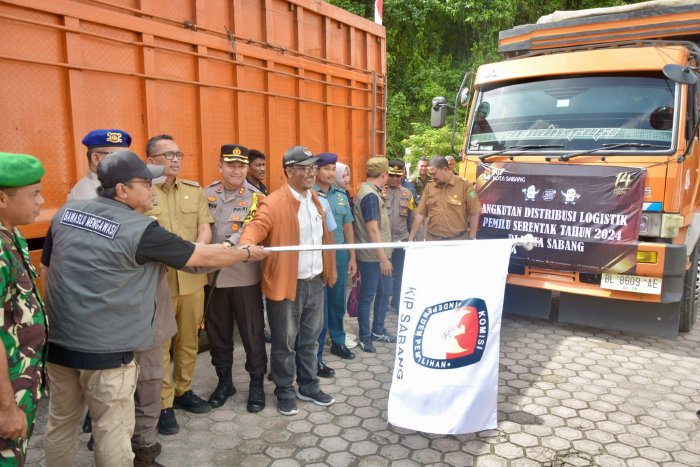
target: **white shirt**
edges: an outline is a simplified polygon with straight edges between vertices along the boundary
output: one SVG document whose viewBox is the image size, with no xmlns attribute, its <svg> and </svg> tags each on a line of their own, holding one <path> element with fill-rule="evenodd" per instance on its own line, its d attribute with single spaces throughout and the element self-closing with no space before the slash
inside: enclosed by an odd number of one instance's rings
<svg viewBox="0 0 700 467">
<path fill-rule="evenodd" d="M 323 216 L 319 213 L 317 208 L 312 199 L 311 191 L 307 189 L 306 196 L 303 196 L 297 192 L 290 186 L 291 191 L 294 196 L 301 204 L 299 208 L 297 216 L 300 230 L 300 245 L 321 245 L 323 234 Z M 309 279 L 323 272 L 323 264 L 322 253 L 320 250 L 299 252 L 298 270 L 297 279 Z"/>
<path fill-rule="evenodd" d="M 97 176 L 94 172 L 88 171 L 87 175 L 79 180 L 71 190 L 68 195 L 68 200 L 85 200 L 92 199 L 97 197 L 97 188 L 101 186 L 101 184 Z"/>
</svg>

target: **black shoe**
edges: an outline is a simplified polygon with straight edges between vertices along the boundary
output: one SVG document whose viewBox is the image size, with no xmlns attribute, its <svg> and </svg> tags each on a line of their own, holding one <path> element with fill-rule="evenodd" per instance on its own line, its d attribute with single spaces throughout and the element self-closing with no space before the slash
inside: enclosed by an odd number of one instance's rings
<svg viewBox="0 0 700 467">
<path fill-rule="evenodd" d="M 376 349 L 372 343 L 371 338 L 367 337 L 367 338 L 360 339 L 360 341 L 359 345 L 362 350 L 369 353 L 375 353 Z"/>
<path fill-rule="evenodd" d="M 302 400 L 309 401 L 321 406 L 329 406 L 334 403 L 334 398 L 320 390 L 313 393 L 304 394 L 300 390 L 296 397 Z"/>
<path fill-rule="evenodd" d="M 194 413 L 201 414 L 206 413 L 212 410 L 212 405 L 195 394 L 190 390 L 179 396 L 175 397 L 173 407 L 185 410 Z"/>
<path fill-rule="evenodd" d="M 263 383 L 264 375 L 251 375 L 251 379 L 249 387 L 249 394 L 247 404 L 247 411 L 251 413 L 261 412 L 265 406 L 265 397 Z"/>
<path fill-rule="evenodd" d="M 180 431 L 180 427 L 176 419 L 173 408 L 169 408 L 161 410 L 161 412 L 158 423 L 158 432 L 163 435 L 172 435 L 177 433 Z"/>
<path fill-rule="evenodd" d="M 264 342 L 269 343 L 272 341 L 271 334 L 267 329 L 264 329 L 263 338 L 264 336 Z"/>
<path fill-rule="evenodd" d="M 217 408 L 222 406 L 228 398 L 236 393 L 236 389 L 232 381 L 232 376 L 231 367 L 216 367 L 215 370 L 219 380 L 216 388 L 209 398 L 208 401 L 212 408 Z M 195 412 L 198 413 L 206 413 L 204 412 Z"/>
<path fill-rule="evenodd" d="M 322 362 L 318 364 L 317 375 L 319 377 L 325 378 L 329 378 L 334 377 L 335 373 L 335 371 L 331 368 L 327 366 L 324 362 Z"/>
<path fill-rule="evenodd" d="M 340 345 L 332 343 L 330 350 L 330 353 L 340 357 L 342 359 L 355 359 L 355 354 L 344 344 Z"/>
<path fill-rule="evenodd" d="M 285 416 L 289 416 L 297 414 L 298 412 L 296 401 L 294 398 L 277 398 L 277 407 L 279 412 Z"/>
<path fill-rule="evenodd" d="M 87 413 L 82 426 L 82 431 L 85 433 L 91 433 L 92 429 L 91 417 L 90 417 L 89 413 Z"/>
<path fill-rule="evenodd" d="M 87 449 L 90 451 L 94 451 L 94 438 L 91 434 L 90 438 L 87 443 Z"/>
<path fill-rule="evenodd" d="M 373 331 L 371 334 L 371 339 L 372 341 L 376 341 L 390 343 L 395 343 L 396 341 L 396 337 L 392 335 L 385 331 L 385 332 L 379 334 L 375 334 Z"/>
</svg>

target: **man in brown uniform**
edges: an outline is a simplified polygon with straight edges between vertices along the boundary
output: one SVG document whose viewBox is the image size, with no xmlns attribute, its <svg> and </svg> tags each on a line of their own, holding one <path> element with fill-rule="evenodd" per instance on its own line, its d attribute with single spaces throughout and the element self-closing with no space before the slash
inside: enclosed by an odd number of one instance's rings
<svg viewBox="0 0 700 467">
<path fill-rule="evenodd" d="M 196 413 L 205 413 L 211 410 L 211 405 L 192 392 L 191 387 L 198 347 L 198 328 L 203 316 L 205 275 L 194 275 L 168 267 L 167 275 L 178 331 L 173 340 L 173 375 L 170 379 L 170 340 L 163 347 L 164 368 L 165 372 L 162 390 L 162 407 L 158 428 L 160 433 L 166 435 L 177 433 L 179 428 L 172 406 Z M 188 241 L 206 244 L 210 243 L 212 218 L 202 188 L 195 182 L 178 178 L 181 162 L 184 156 L 170 135 L 159 135 L 149 139 L 146 150 L 149 163 L 164 166 L 165 183 L 155 186 L 156 204 L 146 215 L 156 218 L 161 226 Z"/>
<path fill-rule="evenodd" d="M 429 162 L 429 171 L 432 181 L 426 186 L 415 214 L 408 240 L 413 241 L 425 217 L 429 217 L 426 240 L 451 240 L 474 239 L 476 236 L 481 208 L 473 183 L 460 178 L 451 171 L 444 156 L 434 156 Z"/>
<path fill-rule="evenodd" d="M 246 354 L 246 370 L 250 376 L 250 381 L 247 408 L 248 412 L 260 412 L 265 406 L 265 397 L 263 389 L 263 381 L 267 366 L 267 357 L 263 335 L 264 329 L 260 263 L 242 263 L 220 270 L 212 279 L 212 294 L 206 313 L 206 324 L 210 345 L 211 360 L 219 380 L 217 387 L 208 399 L 213 408 L 222 406 L 236 391 L 232 381 L 232 370 L 234 343 L 233 336 L 235 323 L 238 329 Z M 214 182 L 204 190 L 211 213 L 214 218 L 213 234 L 215 243 L 227 241 L 232 244 L 238 243 L 244 224 L 252 219 L 258 200 L 265 196 L 246 181 L 249 149 L 241 145 L 227 144 L 222 146 L 219 166 L 223 180 Z"/>
</svg>

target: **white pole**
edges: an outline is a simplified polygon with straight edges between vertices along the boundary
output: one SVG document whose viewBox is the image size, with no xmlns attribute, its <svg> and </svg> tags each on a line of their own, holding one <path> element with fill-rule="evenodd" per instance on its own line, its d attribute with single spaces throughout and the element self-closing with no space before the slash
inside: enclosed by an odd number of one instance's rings
<svg viewBox="0 0 700 467">
<path fill-rule="evenodd" d="M 457 246 L 464 245 L 469 243 L 485 241 L 500 241 L 498 240 L 448 240 L 446 241 L 403 242 L 366 243 L 358 244 L 309 245 L 281 246 L 266 247 L 265 250 L 272 252 L 281 252 L 331 250 L 347 250 L 387 248 L 422 248 L 436 246 Z M 535 239 L 530 233 L 523 237 L 513 240 L 515 246 L 520 246 L 529 251 L 533 249 L 535 245 Z"/>
</svg>

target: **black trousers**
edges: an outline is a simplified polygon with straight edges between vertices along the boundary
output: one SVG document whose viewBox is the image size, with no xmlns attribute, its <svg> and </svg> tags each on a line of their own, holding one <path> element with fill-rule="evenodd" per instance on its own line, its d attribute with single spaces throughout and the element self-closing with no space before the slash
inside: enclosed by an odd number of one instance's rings
<svg viewBox="0 0 700 467">
<path fill-rule="evenodd" d="M 237 327 L 246 353 L 246 370 L 249 374 L 262 375 L 267 372 L 267 356 L 263 334 L 264 326 L 262 294 L 260 283 L 251 286 L 222 288 L 214 288 L 210 303 L 205 313 L 206 329 L 210 344 L 210 352 L 212 365 L 216 367 L 231 367 L 233 363 L 233 351 L 234 347 L 233 332 L 234 322 Z"/>
</svg>

